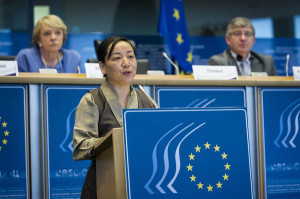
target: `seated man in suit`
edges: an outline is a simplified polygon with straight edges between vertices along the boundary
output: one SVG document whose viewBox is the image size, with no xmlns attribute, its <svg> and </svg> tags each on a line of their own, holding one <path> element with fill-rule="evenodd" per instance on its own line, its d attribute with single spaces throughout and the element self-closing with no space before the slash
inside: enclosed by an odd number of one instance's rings
<svg viewBox="0 0 300 199">
<path fill-rule="evenodd" d="M 272 57 L 268 55 L 264 55 L 251 51 L 252 48 L 256 40 L 254 27 L 249 19 L 241 17 L 234 18 L 229 24 L 228 23 L 225 39 L 228 45 L 229 49 L 225 50 L 222 54 L 212 56 L 209 61 L 209 65 L 229 65 L 237 67 L 238 75 L 249 76 L 253 72 L 266 72 L 268 76 L 276 76 L 277 74 L 274 64 L 274 61 Z"/>
</svg>

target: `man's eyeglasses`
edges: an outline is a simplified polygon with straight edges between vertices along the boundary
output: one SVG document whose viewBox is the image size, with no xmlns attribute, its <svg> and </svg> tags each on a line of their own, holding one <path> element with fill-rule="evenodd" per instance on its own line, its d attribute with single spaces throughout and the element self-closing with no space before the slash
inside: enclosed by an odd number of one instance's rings
<svg viewBox="0 0 300 199">
<path fill-rule="evenodd" d="M 237 37 L 243 36 L 241 35 L 243 34 L 247 37 L 252 37 L 254 35 L 253 32 L 249 31 L 241 32 L 243 31 L 234 31 L 236 32 L 232 32 L 229 34 Z"/>
</svg>

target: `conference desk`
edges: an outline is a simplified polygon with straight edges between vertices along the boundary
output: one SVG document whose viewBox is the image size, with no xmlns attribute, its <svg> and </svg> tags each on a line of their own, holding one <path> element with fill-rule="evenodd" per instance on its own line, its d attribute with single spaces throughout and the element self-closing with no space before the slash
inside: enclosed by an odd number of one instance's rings
<svg viewBox="0 0 300 199">
<path fill-rule="evenodd" d="M 9 187 L 13 194 L 17 193 L 26 198 L 52 198 L 61 195 L 79 197 L 86 172 L 90 162 L 86 161 L 76 162 L 72 160 L 72 130 L 74 123 L 74 113 L 81 97 L 89 90 L 98 87 L 105 80 L 101 78 L 86 78 L 85 74 L 54 74 L 20 73 L 18 77 L 0 76 L 0 90 L 1 96 L 0 123 L 5 122 L 16 129 L 7 129 L 13 132 L 18 132 L 18 137 L 14 139 L 9 137 L 7 144 L 0 143 L 0 159 L 7 163 L 0 165 L 0 185 L 6 185 L 8 178 L 13 185 Z M 274 196 L 298 196 L 299 192 L 291 190 L 299 190 L 299 163 L 297 144 L 299 143 L 298 128 L 297 130 L 299 108 L 298 101 L 300 97 L 300 81 L 295 81 L 293 77 L 241 77 L 237 80 L 195 80 L 192 75 L 182 76 L 169 75 L 159 76 L 136 75 L 133 85 L 143 85 L 146 92 L 156 100 L 161 108 L 179 107 L 184 108 L 241 108 L 247 111 L 249 142 L 249 153 L 253 183 L 253 191 L 256 198 L 270 198 Z M 12 194 L 8 191 L 0 188 L 0 195 Z M 293 189 L 285 188 L 293 186 Z M 17 157 L 11 158 L 12 154 Z M 1 130 L 6 131 L 3 126 Z M 17 142 L 11 140 L 22 140 Z M 2 135 L 1 140 L 5 139 Z M 19 167 L 15 168 L 16 163 Z M 283 181 L 279 180 L 286 177 Z"/>
</svg>

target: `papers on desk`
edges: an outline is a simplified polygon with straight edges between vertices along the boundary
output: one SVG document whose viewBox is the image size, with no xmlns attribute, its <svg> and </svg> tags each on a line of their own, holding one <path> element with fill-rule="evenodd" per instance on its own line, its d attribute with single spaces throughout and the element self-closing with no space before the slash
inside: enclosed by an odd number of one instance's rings
<svg viewBox="0 0 300 199">
<path fill-rule="evenodd" d="M 99 63 L 85 63 L 86 77 L 89 78 L 102 78 L 103 76 L 103 75 L 100 69 Z"/>
<path fill-rule="evenodd" d="M 18 76 L 18 68 L 17 61 L 0 61 L 0 76 Z"/>
<path fill-rule="evenodd" d="M 194 79 L 204 79 L 209 80 L 207 79 L 214 80 L 223 80 L 238 79 L 238 77 L 237 70 L 235 66 L 216 66 L 198 65 L 193 65 L 192 67 L 193 69 Z"/>
</svg>

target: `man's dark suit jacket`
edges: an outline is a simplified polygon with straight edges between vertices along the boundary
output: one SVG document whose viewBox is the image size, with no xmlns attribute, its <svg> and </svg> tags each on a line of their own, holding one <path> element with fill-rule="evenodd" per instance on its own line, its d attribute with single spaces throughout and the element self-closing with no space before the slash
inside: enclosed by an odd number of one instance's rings
<svg viewBox="0 0 300 199">
<path fill-rule="evenodd" d="M 274 61 L 272 57 L 268 55 L 264 55 L 251 51 L 251 55 L 250 59 L 251 65 L 251 72 L 266 72 L 268 76 L 277 76 L 277 73 L 274 65 Z M 233 66 L 237 66 L 238 75 L 241 75 L 241 71 L 239 69 L 236 61 L 231 54 L 229 49 L 227 49 L 221 54 L 212 56 L 210 59 L 208 64 L 211 65 Z"/>
</svg>

